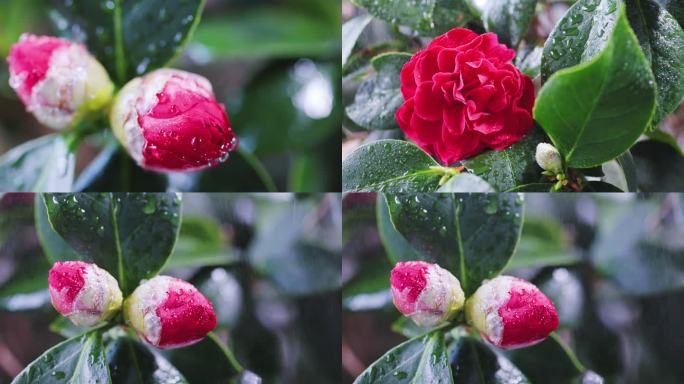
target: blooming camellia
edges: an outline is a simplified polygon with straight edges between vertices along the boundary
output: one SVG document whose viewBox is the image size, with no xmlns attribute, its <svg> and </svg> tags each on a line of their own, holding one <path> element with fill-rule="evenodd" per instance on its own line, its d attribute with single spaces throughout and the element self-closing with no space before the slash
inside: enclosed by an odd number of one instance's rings
<svg viewBox="0 0 684 384">
<path fill-rule="evenodd" d="M 405 102 L 396 113 L 397 123 L 407 136 L 424 150 L 446 165 L 477 155 L 487 149 L 501 150 L 518 141 L 533 128 L 532 110 L 534 102 L 534 87 L 531 79 L 511 64 L 516 52 L 499 43 L 496 34 L 490 33 L 479 35 L 467 29 L 457 28 L 434 39 L 425 50 L 418 52 L 404 66 L 401 72 L 401 89 Z"/>
<path fill-rule="evenodd" d="M 198 342 L 216 327 L 217 319 L 211 302 L 196 289 L 192 284 L 177 278 L 166 276 L 157 276 L 141 284 L 124 302 L 124 317 L 127 323 L 133 327 L 144 340 L 161 349 L 180 347 Z"/>
<path fill-rule="evenodd" d="M 159 69 L 142 77 L 136 78 L 127 83 L 116 98 L 110 117 L 112 127 L 117 138 L 141 167 L 159 171 L 181 171 L 199 169 L 227 160 L 230 151 L 237 149 L 237 137 L 232 132 L 226 111 L 215 99 L 211 85 L 207 79 L 198 75 L 174 69 Z"/>
<path fill-rule="evenodd" d="M 529 282 L 521 279 L 509 276 L 500 276 L 491 280 L 485 281 L 471 297 L 466 301 L 466 316 L 469 322 L 490 342 L 499 348 L 510 349 L 519 348 L 535 344 L 543 340 L 559 326 L 559 318 L 554 305 L 536 286 Z"/>
<path fill-rule="evenodd" d="M 410 318 L 418 325 L 428 327 L 435 326 L 444 321 L 448 320 L 462 308 L 465 300 L 464 293 L 458 280 L 448 271 L 435 264 L 419 261 L 399 262 L 391 272 L 390 283 L 395 306 L 401 313 Z"/>
<path fill-rule="evenodd" d="M 68 318 L 75 324 L 81 326 L 93 326 L 108 319 L 121 307 L 122 299 L 122 294 L 115 279 L 106 271 L 93 264 L 77 261 L 68 261 L 66 262 L 56 262 L 49 272 L 48 278 L 49 290 L 51 301 L 56 310 Z"/>
<path fill-rule="evenodd" d="M 111 100 L 114 87 L 105 69 L 86 49 L 83 45 L 55 37 L 24 34 L 17 43 L 12 46 L 8 58 L 10 77 L 9 82 L 29 111 L 42 123 L 52 128 L 60 130 L 74 126 L 84 118 L 100 110 L 108 104 Z"/>
</svg>

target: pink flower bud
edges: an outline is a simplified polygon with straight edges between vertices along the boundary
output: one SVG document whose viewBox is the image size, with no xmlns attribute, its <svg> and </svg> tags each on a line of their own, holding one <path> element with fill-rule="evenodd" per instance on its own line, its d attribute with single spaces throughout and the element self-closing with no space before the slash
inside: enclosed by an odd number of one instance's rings
<svg viewBox="0 0 684 384">
<path fill-rule="evenodd" d="M 211 302 L 196 289 L 192 284 L 176 278 L 167 276 L 157 276 L 141 284 L 124 303 L 124 315 L 126 322 L 132 326 L 144 340 L 161 349 L 180 347 L 196 343 L 205 337 L 207 333 L 214 329 L 217 323 L 216 316 Z"/>
<path fill-rule="evenodd" d="M 12 46 L 8 58 L 10 77 L 9 82 L 27 108 L 42 123 L 52 128 L 61 130 L 75 125 L 84 118 L 102 109 L 111 101 L 113 85 L 105 69 L 86 49 L 83 45 L 55 37 L 24 34 L 17 43 Z"/>
<path fill-rule="evenodd" d="M 93 326 L 108 319 L 121 307 L 122 299 L 122 294 L 114 277 L 104 270 L 93 264 L 77 261 L 68 261 L 66 262 L 56 262 L 49 272 L 48 278 L 49 290 L 52 303 L 56 310 L 68 318 L 75 324 L 81 326 Z"/>
<path fill-rule="evenodd" d="M 110 115 L 111 124 L 116 136 L 139 165 L 144 168 L 160 171 L 181 171 L 198 169 L 215 165 L 228 159 L 229 153 L 237 148 L 237 138 L 231 129 L 228 117 L 223 107 L 215 99 L 211 85 L 207 79 L 198 75 L 174 69 L 160 69 L 150 73 L 143 77 L 135 78 L 125 85 L 117 97 Z"/>
<path fill-rule="evenodd" d="M 540 342 L 558 327 L 559 319 L 554 304 L 536 286 L 529 282 L 521 279 L 509 276 L 501 276 L 485 281 L 469 299 L 466 304 L 466 315 L 469 322 L 490 342 L 500 348 L 511 349 L 529 346 Z"/>
<path fill-rule="evenodd" d="M 399 262 L 391 272 L 390 283 L 395 306 L 403 314 L 411 318 L 417 325 L 429 327 L 435 326 L 444 321 L 448 320 L 463 307 L 465 296 L 458 280 L 448 271 L 435 264 L 419 261 Z"/>
</svg>

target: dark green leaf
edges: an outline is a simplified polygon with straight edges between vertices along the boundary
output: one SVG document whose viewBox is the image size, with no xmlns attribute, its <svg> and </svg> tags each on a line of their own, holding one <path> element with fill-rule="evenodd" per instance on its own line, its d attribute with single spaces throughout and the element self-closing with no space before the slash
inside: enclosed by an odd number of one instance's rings
<svg viewBox="0 0 684 384">
<path fill-rule="evenodd" d="M 391 268 L 390 264 L 384 258 L 378 258 L 373 261 L 363 265 L 356 276 L 346 283 L 343 289 L 343 300 L 342 304 L 345 310 L 354 312 L 361 311 L 375 310 L 392 307 L 392 295 L 390 291 L 389 279 Z"/>
<path fill-rule="evenodd" d="M 684 169 L 684 157 L 670 146 L 656 141 L 649 140 L 636 144 L 631 151 L 635 160 L 639 190 L 646 192 L 673 192 L 684 191 L 684 180 L 678 172 L 673 172 L 671 170 Z"/>
<path fill-rule="evenodd" d="M 479 9 L 485 27 L 487 31 L 496 33 L 500 42 L 514 48 L 518 45 L 527 32 L 530 24 L 534 17 L 537 0 L 491 0 L 484 2 L 479 2 Z M 478 6 L 478 2 L 475 2 L 475 6 Z"/>
<path fill-rule="evenodd" d="M 359 15 L 344 23 L 342 27 L 342 65 L 345 65 L 354 48 L 359 37 L 365 28 L 373 18 L 369 15 Z"/>
<path fill-rule="evenodd" d="M 44 196 L 40 194 L 36 194 L 34 201 L 34 206 L 35 226 L 37 234 L 44 252 L 48 260 L 52 263 L 59 260 L 75 260 L 81 257 L 78 252 L 57 233 L 52 227 L 48 218 L 47 207 L 44 201 Z"/>
<path fill-rule="evenodd" d="M 548 140 L 541 129 L 536 128 L 520 141 L 501 151 L 495 151 L 491 150 L 470 159 L 464 161 L 463 164 L 469 171 L 481 177 L 499 191 L 506 191 L 522 184 L 532 183 L 539 180 L 542 170 L 537 164 L 535 158 L 536 148 L 539 143 Z"/>
<path fill-rule="evenodd" d="M 515 66 L 521 71 L 532 78 L 535 78 L 540 75 L 541 67 L 541 61 L 543 50 L 543 48 L 536 46 L 532 48 L 526 47 L 520 48 L 516 56 L 515 61 Z"/>
<path fill-rule="evenodd" d="M 342 162 L 342 171 L 343 191 L 348 192 L 378 191 L 395 192 L 425 192 L 437 190 L 441 175 L 430 167 L 438 167 L 440 165 L 420 148 L 409 142 L 397 140 L 379 140 L 359 147 Z"/>
<path fill-rule="evenodd" d="M 106 356 L 112 378 L 112 383 L 130 383 L 163 384 L 171 383 L 184 384 L 189 383 L 178 370 L 157 351 L 149 348 L 136 339 L 123 335 L 115 335 L 112 340 L 106 344 Z"/>
<path fill-rule="evenodd" d="M 371 62 L 375 72 L 363 82 L 357 92 L 353 103 L 346 108 L 346 115 L 356 124 L 370 130 L 399 129 L 395 116 L 398 109 L 405 102 L 401 90 L 400 72 L 405 63 L 411 58 L 411 54 L 399 53 L 385 53 L 374 58 Z"/>
<path fill-rule="evenodd" d="M 432 330 L 430 328 L 422 327 L 417 325 L 409 318 L 405 316 L 402 316 L 392 323 L 391 328 L 393 331 L 398 333 L 408 338 L 413 338 L 418 336 L 423 335 Z"/>
<path fill-rule="evenodd" d="M 603 50 L 590 61 L 555 73 L 546 83 L 540 92 L 534 110 L 535 118 L 547 133 L 564 158 L 567 167 L 584 168 L 596 166 L 617 157 L 628 150 L 645 130 L 651 119 L 655 105 L 655 93 L 653 76 L 635 37 L 627 22 L 623 6 L 620 6 L 616 23 Z M 573 7 L 582 7 L 582 0 Z"/>
<path fill-rule="evenodd" d="M 164 355 L 172 365 L 176 367 L 190 383 L 227 383 L 242 372 L 242 368 L 236 360 L 231 351 L 228 350 L 214 334 L 211 333 L 198 343 L 187 347 L 164 351 Z"/>
<path fill-rule="evenodd" d="M 678 22 L 684 29 L 684 4 L 679 0 L 658 0 Z"/>
<path fill-rule="evenodd" d="M 542 83 L 546 82 L 550 76 L 559 70 L 590 61 L 604 49 L 610 38 L 618 17 L 618 0 L 579 0 L 568 10 L 558 23 L 546 41 L 541 62 L 541 69 Z"/>
<path fill-rule="evenodd" d="M 397 230 L 425 257 L 421 259 L 439 264 L 448 269 L 458 278 L 467 297 L 474 292 L 483 280 L 498 275 L 512 258 L 521 230 L 524 200 L 521 194 L 500 194 L 416 194 L 386 195 L 392 222 Z"/>
<path fill-rule="evenodd" d="M 406 261 L 419 260 L 424 258 L 406 239 L 402 234 L 397 231 L 391 221 L 389 208 L 386 197 L 382 194 L 378 194 L 376 205 L 377 223 L 378 231 L 388 257 L 390 261 L 393 265 L 400 261 Z"/>
<path fill-rule="evenodd" d="M 52 322 L 49 326 L 50 330 L 66 338 L 72 338 L 83 334 L 92 330 L 92 328 L 78 326 L 72 323 L 68 318 L 60 315 L 57 319 Z"/>
<path fill-rule="evenodd" d="M 657 100 L 656 109 L 652 124 L 654 128 L 669 114 L 679 106 L 684 96 L 684 31 L 673 17 L 654 0 L 625 0 L 626 8 L 629 21 L 640 43 L 646 58 L 650 63 L 657 87 Z"/>
<path fill-rule="evenodd" d="M 110 76 L 117 84 L 122 85 L 132 78 L 164 66 L 180 53 L 183 46 L 189 39 L 199 20 L 204 0 L 148 0 L 140 1 L 104 0 L 81 2 L 72 1 L 68 2 L 53 0 L 54 10 L 51 17 L 63 35 L 84 42 L 109 72 Z"/>
<path fill-rule="evenodd" d="M 460 192 L 487 193 L 496 191 L 485 180 L 478 176 L 468 173 L 462 173 L 454 176 L 436 191 L 441 193 Z"/>
<path fill-rule="evenodd" d="M 589 181 L 585 187 L 584 190 L 588 192 L 626 192 L 614 185 L 606 182 L 600 181 Z"/>
<path fill-rule="evenodd" d="M 473 18 L 468 3 L 463 0 L 424 0 L 420 1 L 406 0 L 352 0 L 355 4 L 365 9 L 372 15 L 394 25 L 403 25 L 415 30 L 426 36 L 436 36 L 458 26 L 463 26 Z"/>
<path fill-rule="evenodd" d="M 574 355 L 570 355 L 571 351 L 566 350 L 564 345 L 562 345 L 557 335 L 553 335 L 539 344 L 530 347 L 509 351 L 508 356 L 515 365 L 534 383 L 542 383 L 547 382 L 557 384 L 575 384 L 576 380 L 584 371 L 583 367 L 577 365 Z"/>
<path fill-rule="evenodd" d="M 168 269 L 180 267 L 195 267 L 225 265 L 235 262 L 238 256 L 227 245 L 227 240 L 220 225 L 209 217 L 184 217 L 182 222 L 178 239 L 172 254 L 164 268 Z"/>
<path fill-rule="evenodd" d="M 541 267 L 572 264 L 579 261 L 579 256 L 570 250 L 570 240 L 559 223 L 549 219 L 526 218 L 523 225 L 521 237 L 515 252 L 515 254 L 507 268 L 508 269 L 531 267 Z"/>
<path fill-rule="evenodd" d="M 621 168 L 622 168 L 627 185 L 627 192 L 637 192 L 637 186 L 636 165 L 634 161 L 633 157 L 629 151 L 624 153 L 624 154 L 617 158 L 617 161 Z"/>
<path fill-rule="evenodd" d="M 67 192 L 71 191 L 74 174 L 75 162 L 75 157 L 69 150 L 63 136 L 55 134 L 42 137 L 25 143 L 10 150 L 0 158 L 0 191 L 7 192 L 22 192 L 26 191 L 41 192 Z"/>
<path fill-rule="evenodd" d="M 454 383 L 465 384 L 530 384 L 530 382 L 520 370 L 511 363 L 507 358 L 492 350 L 480 340 L 469 337 L 459 337 L 452 342 L 447 346 L 451 368 L 454 373 Z"/>
<path fill-rule="evenodd" d="M 44 195 L 49 220 L 54 230 L 81 255 L 80 259 L 90 262 L 94 262 L 111 273 L 119 282 L 120 287 L 126 297 L 142 280 L 155 275 L 163 266 L 170 255 L 177 238 L 180 225 L 181 200 L 178 194 L 104 194 L 50 194 Z"/>
<path fill-rule="evenodd" d="M 67 340 L 55 346 L 48 350 L 30 364 L 14 379 L 13 384 L 29 383 L 79 383 L 83 382 L 108 384 L 112 382 L 102 343 L 102 335 L 100 331 L 94 331 L 83 335 Z"/>
<path fill-rule="evenodd" d="M 436 331 L 429 334 L 416 337 L 403 343 L 392 349 L 371 365 L 355 380 L 353 384 L 384 384 L 417 383 L 450 384 L 453 380 L 444 340 L 444 335 L 442 331 Z"/>
</svg>

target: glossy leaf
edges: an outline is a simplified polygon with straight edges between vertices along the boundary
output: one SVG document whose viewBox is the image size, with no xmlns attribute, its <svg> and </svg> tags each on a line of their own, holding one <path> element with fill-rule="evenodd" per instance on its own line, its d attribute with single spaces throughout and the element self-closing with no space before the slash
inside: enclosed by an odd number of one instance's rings
<svg viewBox="0 0 684 384">
<path fill-rule="evenodd" d="M 464 0 L 424 0 L 420 1 L 406 0 L 352 0 L 355 4 L 365 9 L 372 15 L 394 25 L 403 25 L 415 30 L 424 36 L 436 36 L 456 27 L 464 25 L 473 18 L 468 3 Z"/>
<path fill-rule="evenodd" d="M 576 383 L 577 378 L 583 374 L 584 368 L 576 361 L 574 356 L 560 340 L 557 335 L 552 335 L 539 344 L 530 347 L 509 351 L 508 356 L 515 365 L 534 383 L 541 382 L 550 382 L 560 384 L 572 384 Z"/>
<path fill-rule="evenodd" d="M 421 192 L 433 191 L 437 189 L 441 175 L 430 167 L 440 166 L 437 162 L 421 149 L 414 144 L 405 141 L 395 140 L 379 140 L 359 147 L 342 162 L 342 187 L 345 192 L 382 191 L 391 192 Z"/>
<path fill-rule="evenodd" d="M 392 349 L 372 364 L 355 380 L 353 384 L 384 384 L 417 383 L 450 384 L 453 380 L 445 345 L 443 332 L 436 331 L 429 334 L 416 337 L 403 343 Z"/>
<path fill-rule="evenodd" d="M 130 79 L 165 65 L 180 53 L 183 46 L 189 39 L 199 20 L 204 0 L 146 0 L 142 1 L 102 0 L 79 2 L 74 1 L 68 2 L 53 0 L 54 8 L 52 15 L 53 20 L 62 34 L 86 44 L 108 71 L 111 77 L 117 84 L 122 85 Z"/>
<path fill-rule="evenodd" d="M 507 191 L 519 185 L 535 182 L 539 180 L 542 170 L 535 161 L 536 148 L 539 143 L 548 141 L 542 130 L 536 128 L 520 141 L 501 151 L 487 151 L 477 156 L 464 161 L 462 161 L 467 170 L 481 177 L 498 191 Z"/>
<path fill-rule="evenodd" d="M 680 26 L 684 27 L 684 4 L 679 0 L 659 0 L 659 1 L 675 19 L 679 22 Z"/>
<path fill-rule="evenodd" d="M 522 221 L 524 199 L 521 194 L 500 194 L 412 194 L 386 195 L 391 219 L 394 226 L 423 256 L 421 259 L 439 264 L 448 269 L 458 278 L 467 296 L 475 291 L 483 280 L 495 276 L 503 270 L 512 256 L 519 239 Z"/>
<path fill-rule="evenodd" d="M 567 167 L 584 168 L 596 166 L 617 157 L 628 150 L 646 129 L 652 117 L 655 105 L 655 92 L 653 76 L 635 37 L 627 22 L 624 7 L 620 6 L 618 11 L 619 17 L 603 51 L 589 62 L 557 72 L 548 80 L 540 92 L 534 110 L 534 117 L 544 129 L 564 158 Z M 581 2 L 574 6 L 582 6 Z"/>
<path fill-rule="evenodd" d="M 106 355 L 112 377 L 112 383 L 138 383 L 161 384 L 171 383 L 184 384 L 189 384 L 188 380 L 165 358 L 156 350 L 151 349 L 136 339 L 123 335 L 115 335 L 112 340 L 107 343 L 106 348 Z"/>
<path fill-rule="evenodd" d="M 347 62 L 359 37 L 365 28 L 373 18 L 369 15 L 359 15 L 344 23 L 342 27 L 342 65 L 344 66 Z"/>
<path fill-rule="evenodd" d="M 447 347 L 452 369 L 454 373 L 454 383 L 479 384 L 485 383 L 492 384 L 530 384 L 530 382 L 520 370 L 510 362 L 507 358 L 491 349 L 480 340 L 469 337 L 459 337 L 452 341 Z"/>
<path fill-rule="evenodd" d="M 395 115 L 400 106 L 405 102 L 401 90 L 400 72 L 405 63 L 411 58 L 411 54 L 397 53 L 387 53 L 376 57 L 370 62 L 375 72 L 361 84 L 355 96 L 354 102 L 346 107 L 346 115 L 356 124 L 370 130 L 386 130 L 399 128 Z"/>
<path fill-rule="evenodd" d="M 546 82 L 550 76 L 559 70 L 587 62 L 599 54 L 605 47 L 611 35 L 618 17 L 618 0 L 580 0 L 573 4 L 570 8 L 557 23 L 554 29 L 546 41 L 542 56 L 541 69 L 542 83 Z"/>
<path fill-rule="evenodd" d="M 483 2 L 474 2 L 474 5 L 479 8 L 484 25 L 487 31 L 496 33 L 500 42 L 511 47 L 517 47 L 520 42 L 529 29 L 529 26 L 534 17 L 537 0 L 490 0 Z"/>
<path fill-rule="evenodd" d="M 405 261 L 418 260 L 422 258 L 420 254 L 406 239 L 402 234 L 397 231 L 392 223 L 387 200 L 384 194 L 377 194 L 376 211 L 378 231 L 388 257 L 391 263 L 395 264 L 400 261 Z"/>
<path fill-rule="evenodd" d="M 36 194 L 34 201 L 34 206 L 35 226 L 37 234 L 44 252 L 48 260 L 52 263 L 59 260 L 75 260 L 81 257 L 78 252 L 57 233 L 52 227 L 48 218 L 47 207 L 45 203 L 43 194 Z"/>
<path fill-rule="evenodd" d="M 63 136 L 55 134 L 45 136 L 25 143 L 10 150 L 0 158 L 0 192 L 67 192 L 71 191 L 74 174 L 75 162 L 75 155 L 71 153 Z"/>
<path fill-rule="evenodd" d="M 83 335 L 67 340 L 55 346 L 48 350 L 30 364 L 13 380 L 12 384 L 46 383 L 44 384 L 71 382 L 75 383 L 79 382 L 100 383 L 106 384 L 112 382 L 109 371 L 102 342 L 102 335 L 100 331 L 94 331 Z"/>
<path fill-rule="evenodd" d="M 450 179 L 436 191 L 442 193 L 461 192 L 487 193 L 496 191 L 485 180 L 478 176 L 468 173 L 462 173 L 454 176 Z"/>
<path fill-rule="evenodd" d="M 630 24 L 640 42 L 642 50 L 646 58 L 650 63 L 655 78 L 657 89 L 657 101 L 655 114 L 653 121 L 654 128 L 669 114 L 679 106 L 684 96 L 684 31 L 673 17 L 654 0 L 626 0 L 626 9 Z"/>
<path fill-rule="evenodd" d="M 162 353 L 174 367 L 191 383 L 228 383 L 239 375 L 243 369 L 235 359 L 231 351 L 228 350 L 214 334 L 211 333 L 198 343 L 187 347 L 167 350 Z"/>
<path fill-rule="evenodd" d="M 515 59 L 515 66 L 522 72 L 532 78 L 535 78 L 541 74 L 541 60 L 543 51 L 542 47 L 536 46 L 532 48 L 526 47 L 522 47 L 519 49 Z"/>
<path fill-rule="evenodd" d="M 49 194 L 44 196 L 49 222 L 54 230 L 81 255 L 80 259 L 97 264 L 111 273 L 118 281 L 121 289 L 126 296 L 139 284 L 140 280 L 153 276 L 162 268 L 169 256 L 176 241 L 180 224 L 181 199 L 179 195 L 171 194 L 119 194 L 103 193 L 101 194 Z"/>
<path fill-rule="evenodd" d="M 509 270 L 517 268 L 542 267 L 573 264 L 580 260 L 579 255 L 571 251 L 570 246 L 571 242 L 568 236 L 564 231 L 562 226 L 557 222 L 551 219 L 531 218 L 527 217 L 523 224 L 521 237 L 512 259 L 507 268 Z"/>
</svg>

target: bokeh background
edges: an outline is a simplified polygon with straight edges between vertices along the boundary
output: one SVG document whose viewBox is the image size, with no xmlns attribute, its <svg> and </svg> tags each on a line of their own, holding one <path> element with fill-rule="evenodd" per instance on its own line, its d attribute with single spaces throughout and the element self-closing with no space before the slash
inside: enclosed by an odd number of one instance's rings
<svg viewBox="0 0 684 384">
<path fill-rule="evenodd" d="M 254 156 L 254 160 L 261 163 L 279 191 L 340 191 L 340 171 L 339 128 L 341 123 L 340 102 L 340 32 L 341 24 L 339 2 L 328 0 L 207 0 L 202 18 L 189 44 L 172 66 L 204 75 L 212 82 L 218 101 L 225 104 L 233 128 L 239 136 L 241 148 Z M 73 3 L 73 0 L 2 0 L 0 4 L 0 155 L 23 142 L 54 132 L 38 123 L 24 108 L 9 85 L 6 58 L 10 47 L 23 32 L 55 35 L 77 31 L 61 31 L 59 18 L 52 8 L 53 4 Z M 171 189 L 178 190 L 221 191 L 267 191 L 264 183 L 255 170 L 255 163 L 233 155 L 231 161 L 205 173 L 199 180 L 176 175 L 171 179 Z M 169 182 L 164 175 L 141 172 L 124 154 L 118 154 L 112 163 L 114 170 L 109 178 L 117 177 L 116 169 L 131 168 L 128 185 L 104 179 L 89 184 L 91 190 L 138 190 L 142 191 L 165 190 Z M 77 159 L 77 176 L 101 152 L 104 145 L 112 140 L 106 135 L 94 135 L 80 148 Z"/>
<path fill-rule="evenodd" d="M 516 253 L 504 273 L 525 278 L 537 284 L 554 302 L 559 312 L 561 322 L 558 334 L 575 352 L 580 361 L 589 369 L 604 377 L 606 383 L 647 383 L 674 384 L 684 382 L 684 366 L 680 363 L 684 350 L 684 246 L 684 196 L 677 194 L 592 194 L 577 197 L 569 194 L 526 194 L 525 220 Z M 406 338 L 392 331 L 392 324 L 402 315 L 393 307 L 389 283 L 390 264 L 377 231 L 374 194 L 347 194 L 343 201 L 343 295 L 342 348 L 343 383 L 350 383 L 370 364 Z M 513 359 L 533 383 L 571 383 L 556 379 L 559 374 L 553 356 L 542 354 L 525 364 Z"/>
<path fill-rule="evenodd" d="M 161 273 L 179 277 L 191 282 L 213 302 L 219 324 L 215 332 L 234 352 L 239 362 L 247 369 L 261 376 L 264 383 L 337 383 L 341 381 L 340 360 L 341 300 L 340 288 L 341 222 L 341 197 L 335 194 L 183 194 L 183 221 L 174 252 Z M 33 216 L 34 195 L 28 194 L 6 194 L 0 198 L 0 383 L 7 383 L 29 363 L 64 338 L 50 330 L 50 324 L 62 317 L 51 307 L 47 286 L 47 271 L 52 266 L 44 255 L 35 230 Z"/>
</svg>

